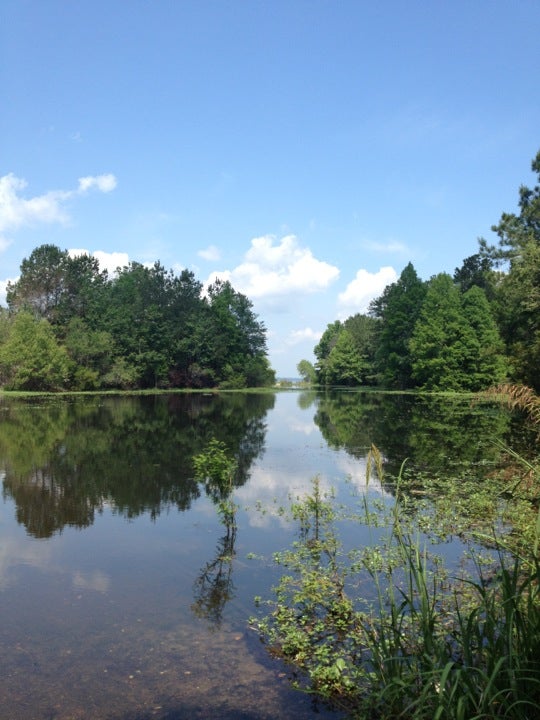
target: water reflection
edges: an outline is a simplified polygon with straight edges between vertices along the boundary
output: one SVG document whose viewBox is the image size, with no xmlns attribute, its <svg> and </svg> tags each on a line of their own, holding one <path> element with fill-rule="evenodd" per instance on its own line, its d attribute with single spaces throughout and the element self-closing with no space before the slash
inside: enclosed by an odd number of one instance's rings
<svg viewBox="0 0 540 720">
<path fill-rule="evenodd" d="M 246 483 L 253 460 L 264 452 L 265 416 L 274 403 L 274 395 L 231 395 L 220 397 L 197 395 L 58 400 L 24 401 L 2 400 L 0 432 L 0 465 L 4 470 L 4 495 L 15 500 L 17 519 L 32 537 L 47 538 L 69 526 L 84 528 L 90 526 L 106 504 L 116 513 L 130 519 L 147 512 L 155 519 L 165 508 L 173 506 L 184 512 L 201 493 L 193 472 L 193 458 L 213 436 L 223 441 L 238 462 L 234 483 L 238 487 Z"/>
<path fill-rule="evenodd" d="M 321 492 L 335 487 L 339 502 L 356 501 L 354 489 L 365 490 L 365 455 L 373 442 L 380 448 L 390 473 L 407 457 L 411 466 L 437 473 L 453 472 L 463 463 L 498 459 L 497 439 L 516 448 L 517 427 L 510 415 L 497 406 L 401 395 L 307 392 L 303 393 L 58 398 L 23 400 L 0 397 L 0 470 L 4 503 L 0 507 L 0 612 L 4 620 L 0 633 L 0 664 L 4 670 L 0 690 L 0 718 L 32 720 L 108 717 L 125 720 L 137 717 L 190 717 L 315 718 L 305 698 L 289 693 L 282 667 L 272 663 L 246 626 L 255 595 L 268 596 L 277 579 L 270 563 L 249 561 L 247 553 L 268 557 L 291 543 L 295 534 L 283 512 L 289 497 L 312 491 L 312 478 L 319 475 Z M 197 478 L 193 461 L 215 438 L 237 462 L 231 486 L 225 491 Z M 360 545 L 370 542 L 358 527 L 350 541 Z M 369 490 L 387 497 L 392 489 L 377 486 L 372 478 Z M 220 512 L 220 502 L 234 502 L 229 515 Z"/>
<path fill-rule="evenodd" d="M 191 607 L 197 617 L 207 619 L 215 626 L 219 626 L 222 622 L 225 605 L 234 598 L 235 590 L 233 579 L 233 561 L 235 557 L 235 545 L 237 530 L 236 524 L 227 523 L 225 535 L 218 542 L 215 558 L 206 563 L 194 582 L 194 602 Z"/>
<path fill-rule="evenodd" d="M 320 394 L 314 419 L 329 446 L 337 449 L 343 447 L 352 458 L 364 458 L 373 442 L 384 454 L 386 471 L 395 475 L 406 457 L 412 469 L 447 474 L 466 466 L 496 462 L 501 452 L 497 440 L 515 447 L 516 438 L 512 433 L 511 415 L 498 405 L 486 402 L 473 403 L 468 398 L 422 397 L 404 394 L 361 393 L 355 392 L 337 392 Z"/>
</svg>

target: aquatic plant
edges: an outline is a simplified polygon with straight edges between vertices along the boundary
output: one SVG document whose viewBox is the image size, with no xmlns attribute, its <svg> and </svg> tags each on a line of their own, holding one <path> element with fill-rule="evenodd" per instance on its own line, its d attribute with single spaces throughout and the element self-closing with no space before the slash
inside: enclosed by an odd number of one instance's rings
<svg viewBox="0 0 540 720">
<path fill-rule="evenodd" d="M 404 494 L 403 466 L 396 483 L 394 503 L 386 513 L 374 512 L 367 495 L 362 498 L 361 510 L 353 522 L 363 522 L 374 531 L 373 548 L 347 551 L 337 531 L 341 517 L 333 499 L 321 493 L 319 481 L 314 479 L 312 493 L 292 503 L 292 513 L 300 522 L 299 538 L 291 548 L 275 555 L 275 561 L 286 570 L 275 589 L 275 599 L 260 605 L 269 611 L 250 620 L 272 654 L 287 661 L 294 670 L 295 686 L 326 698 L 353 717 L 458 720 L 505 717 L 520 720 L 536 717 L 540 710 L 540 512 L 531 531 L 532 541 L 525 552 L 495 522 L 490 532 L 473 528 L 468 539 L 469 559 L 453 576 L 432 553 L 428 538 L 418 530 L 418 519 Z M 376 474 L 382 482 L 383 464 L 379 451 L 373 446 L 367 458 L 367 475 Z M 376 541 L 382 520 L 386 523 L 386 533 Z M 482 557 L 482 546 L 490 548 L 490 561 Z"/>
</svg>

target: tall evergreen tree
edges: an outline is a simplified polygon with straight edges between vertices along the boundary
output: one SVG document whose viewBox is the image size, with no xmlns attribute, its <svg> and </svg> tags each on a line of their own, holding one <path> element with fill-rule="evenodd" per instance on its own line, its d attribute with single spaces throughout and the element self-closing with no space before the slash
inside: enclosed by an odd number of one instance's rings
<svg viewBox="0 0 540 720">
<path fill-rule="evenodd" d="M 458 390 L 477 391 L 500 381 L 505 377 L 506 367 L 502 353 L 502 343 L 484 292 L 474 285 L 462 296 L 449 274 L 441 273 L 429 281 L 425 300 L 410 343 L 412 365 L 414 377 L 423 388 L 430 390 Z"/>
<path fill-rule="evenodd" d="M 376 365 L 381 382 L 386 386 L 403 389 L 415 386 L 415 377 L 412 370 L 409 344 L 424 301 L 426 292 L 425 285 L 419 278 L 413 266 L 410 262 L 402 272 L 398 281 L 388 286 L 380 297 L 371 304 L 370 311 L 373 316 L 380 319 L 377 342 Z"/>
<path fill-rule="evenodd" d="M 441 273 L 430 280 L 422 309 L 410 341 L 411 360 L 413 376 L 420 386 L 429 390 L 459 390 L 467 387 L 467 365 L 471 357 L 479 352 L 478 342 L 470 325 L 462 312 L 460 293 L 448 274 Z"/>
<path fill-rule="evenodd" d="M 477 343 L 477 348 L 472 347 L 468 355 L 465 367 L 466 383 L 464 388 L 473 391 L 480 390 L 504 380 L 508 371 L 508 366 L 504 353 L 504 346 L 488 300 L 484 291 L 479 287 L 473 285 L 467 292 L 462 295 L 462 306 L 464 316 L 473 330 Z"/>
</svg>

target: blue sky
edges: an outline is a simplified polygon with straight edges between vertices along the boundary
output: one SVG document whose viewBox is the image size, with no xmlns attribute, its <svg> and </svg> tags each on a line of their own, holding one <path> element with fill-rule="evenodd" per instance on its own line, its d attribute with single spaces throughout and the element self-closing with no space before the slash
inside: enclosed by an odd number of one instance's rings
<svg viewBox="0 0 540 720">
<path fill-rule="evenodd" d="M 190 268 L 203 283 L 219 274 L 248 296 L 267 328 L 271 363 L 281 377 L 295 375 L 298 360 L 312 357 L 312 348 L 329 322 L 363 311 L 410 260 L 422 278 L 454 269 L 477 250 L 477 237 L 495 238 L 490 229 L 504 211 L 515 211 L 519 185 L 535 182 L 529 164 L 540 147 L 540 2 L 536 0 L 400 1 L 312 0 L 3 0 L 0 10 L 0 302 L 7 280 L 17 278 L 21 261 L 43 242 L 96 254 L 104 267 L 159 260 L 167 268 Z"/>
</svg>

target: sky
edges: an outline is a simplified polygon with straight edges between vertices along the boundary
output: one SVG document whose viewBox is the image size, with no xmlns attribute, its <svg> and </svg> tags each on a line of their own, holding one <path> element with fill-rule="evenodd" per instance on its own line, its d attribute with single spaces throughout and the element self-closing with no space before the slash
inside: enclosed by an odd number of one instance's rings
<svg viewBox="0 0 540 720">
<path fill-rule="evenodd" d="M 270 363 L 280 377 L 295 377 L 300 359 L 313 360 L 313 348 L 329 323 L 366 310 L 410 261 L 424 281 L 439 272 L 451 273 L 478 249 L 478 237 L 497 240 L 491 229 L 503 212 L 516 212 L 519 186 L 535 183 L 530 164 L 540 147 L 540 0 L 527 0 L 128 0 L 2 0 L 0 11 L 0 303 L 5 304 L 5 283 L 18 277 L 21 261 L 42 243 L 95 255 L 111 273 L 131 261 L 161 264 L 177 273 L 187 267 L 204 284 L 222 276 L 248 297 L 267 330 Z"/>
</svg>

